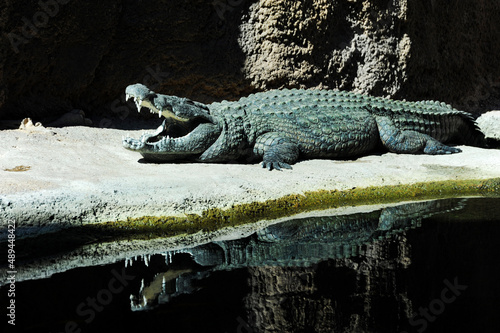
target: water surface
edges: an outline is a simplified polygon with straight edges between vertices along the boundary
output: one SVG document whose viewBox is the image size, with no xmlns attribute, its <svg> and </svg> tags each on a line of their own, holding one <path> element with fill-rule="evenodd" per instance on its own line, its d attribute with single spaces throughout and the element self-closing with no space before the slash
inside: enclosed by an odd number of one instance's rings
<svg viewBox="0 0 500 333">
<path fill-rule="evenodd" d="M 500 217 L 500 199 L 470 198 L 408 204 L 368 213 L 338 216 L 321 216 L 289 220 L 266 228 L 246 237 L 119 261 L 113 264 L 72 269 L 47 278 L 16 283 L 16 328 L 18 332 L 116 332 L 121 331 L 214 332 L 499 332 L 497 315 L 500 311 L 499 263 Z M 5 285 L 0 291 L 3 300 L 9 288 Z"/>
</svg>

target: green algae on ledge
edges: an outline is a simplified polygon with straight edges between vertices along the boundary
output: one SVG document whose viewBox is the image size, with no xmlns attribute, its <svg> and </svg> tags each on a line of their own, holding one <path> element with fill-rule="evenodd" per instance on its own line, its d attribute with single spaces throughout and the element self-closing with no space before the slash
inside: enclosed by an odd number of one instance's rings
<svg viewBox="0 0 500 333">
<path fill-rule="evenodd" d="M 89 245 L 119 241 L 145 240 L 194 234 L 198 232 L 208 232 L 220 229 L 267 220 L 282 218 L 309 211 L 362 205 L 395 203 L 403 201 L 442 199 L 454 197 L 489 196 L 500 197 L 500 177 L 486 180 L 463 180 L 441 181 L 391 186 L 356 188 L 342 191 L 334 190 L 323 190 L 307 192 L 303 194 L 291 194 L 278 199 L 234 205 L 230 209 L 212 208 L 208 209 L 200 214 L 188 214 L 184 217 L 164 217 L 146 216 L 139 218 L 129 218 L 125 221 L 118 221 L 84 225 L 70 228 L 32 238 L 18 239 L 19 258 L 37 256 L 43 256 L 70 250 Z"/>
<path fill-rule="evenodd" d="M 130 218 L 125 221 L 110 222 L 84 226 L 100 232 L 113 233 L 120 238 L 148 239 L 195 233 L 201 231 L 209 232 L 223 228 L 256 222 L 262 220 L 271 220 L 309 211 L 361 205 L 392 203 L 400 201 L 425 200 L 464 196 L 479 196 L 498 195 L 500 191 L 500 178 L 483 180 L 455 180 L 375 187 L 357 188 L 342 191 L 336 190 L 322 190 L 307 192 L 303 194 L 293 194 L 263 202 L 256 202 L 234 205 L 230 209 L 210 208 L 200 214 L 188 214 L 184 217 L 146 216 L 139 218 Z"/>
</svg>

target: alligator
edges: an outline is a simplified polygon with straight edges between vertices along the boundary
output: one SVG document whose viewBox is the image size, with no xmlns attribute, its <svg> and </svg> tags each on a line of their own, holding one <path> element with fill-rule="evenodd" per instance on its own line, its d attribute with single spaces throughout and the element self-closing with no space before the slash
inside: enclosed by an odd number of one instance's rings
<svg viewBox="0 0 500 333">
<path fill-rule="evenodd" d="M 484 135 L 478 128 L 471 114 L 457 110 L 446 104 L 433 101 L 410 102 L 370 96 L 347 91 L 291 89 L 273 90 L 252 94 L 237 101 L 223 101 L 206 105 L 189 99 L 155 93 L 142 84 L 135 84 L 126 87 L 126 99 L 135 101 L 137 109 L 146 108 L 164 118 L 163 122 L 153 133 L 145 133 L 138 139 L 124 136 L 122 143 L 125 148 L 140 153 L 145 160 L 160 162 L 183 160 L 205 162 L 225 162 L 262 160 L 262 166 L 270 170 L 291 169 L 291 165 L 299 159 L 326 158 L 352 158 L 373 152 L 381 148 L 394 153 L 416 154 L 421 153 L 433 155 L 459 153 L 460 149 L 444 143 L 463 144 L 481 147 L 486 147 Z"/>
</svg>

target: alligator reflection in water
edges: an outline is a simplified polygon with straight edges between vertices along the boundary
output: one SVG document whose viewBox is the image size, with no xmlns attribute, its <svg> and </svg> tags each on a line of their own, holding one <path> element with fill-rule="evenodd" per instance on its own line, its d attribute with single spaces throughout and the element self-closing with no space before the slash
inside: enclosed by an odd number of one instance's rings
<svg viewBox="0 0 500 333">
<path fill-rule="evenodd" d="M 396 303 L 390 305 L 400 308 L 395 312 L 409 317 L 410 307 L 405 294 L 394 289 L 396 272 L 409 265 L 409 251 L 405 238 L 405 231 L 420 226 L 421 220 L 433 215 L 463 208 L 465 199 L 447 199 L 438 201 L 410 203 L 373 212 L 339 216 L 323 216 L 294 219 L 267 227 L 246 238 L 215 242 L 196 247 L 163 253 L 168 264 L 172 264 L 178 254 L 189 254 L 199 269 L 173 269 L 157 275 L 147 287 L 143 285 L 138 295 L 131 297 L 133 311 L 149 309 L 158 304 L 167 303 L 179 295 L 192 293 L 198 289 L 197 282 L 217 271 L 232 270 L 244 267 L 249 269 L 251 291 L 245 300 L 249 325 L 264 329 L 271 326 L 278 330 L 286 330 L 297 325 L 304 326 L 306 321 L 313 321 L 319 324 L 333 325 L 337 328 L 355 325 L 363 311 L 371 311 L 368 307 L 342 325 L 340 315 L 335 313 L 336 301 L 327 296 L 336 289 L 351 288 L 352 294 L 347 297 L 358 300 L 358 305 L 367 307 L 371 302 L 364 302 L 363 298 L 369 298 L 373 287 L 372 280 L 379 279 L 376 286 L 386 288 L 383 292 Z M 349 279 L 325 275 L 320 267 L 327 265 L 350 269 Z M 325 284 L 321 282 L 324 278 L 333 280 Z M 327 284 L 330 290 L 323 290 Z M 382 291 L 377 290 L 378 297 Z"/>
</svg>

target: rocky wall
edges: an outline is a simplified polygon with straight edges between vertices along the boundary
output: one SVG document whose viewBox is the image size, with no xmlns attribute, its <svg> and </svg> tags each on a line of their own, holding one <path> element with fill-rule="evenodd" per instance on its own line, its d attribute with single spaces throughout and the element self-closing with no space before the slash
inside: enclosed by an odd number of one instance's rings
<svg viewBox="0 0 500 333">
<path fill-rule="evenodd" d="M 37 121 L 47 117 L 55 117 L 74 109 L 82 109 L 90 116 L 128 117 L 132 110 L 124 101 L 123 91 L 128 84 L 142 82 L 163 93 L 185 96 L 204 102 L 237 98 L 253 91 L 286 87 L 319 88 L 336 88 L 396 98 L 442 100 L 467 111 L 480 112 L 499 106 L 500 64 L 496 60 L 500 49 L 500 3 L 496 0 L 300 0 L 218 0 L 160 1 L 112 0 L 98 3 L 75 0 L 43 0 L 28 3 L 17 0 L 4 0 L 0 7 L 0 119 L 18 119 L 29 116 Z"/>
</svg>

